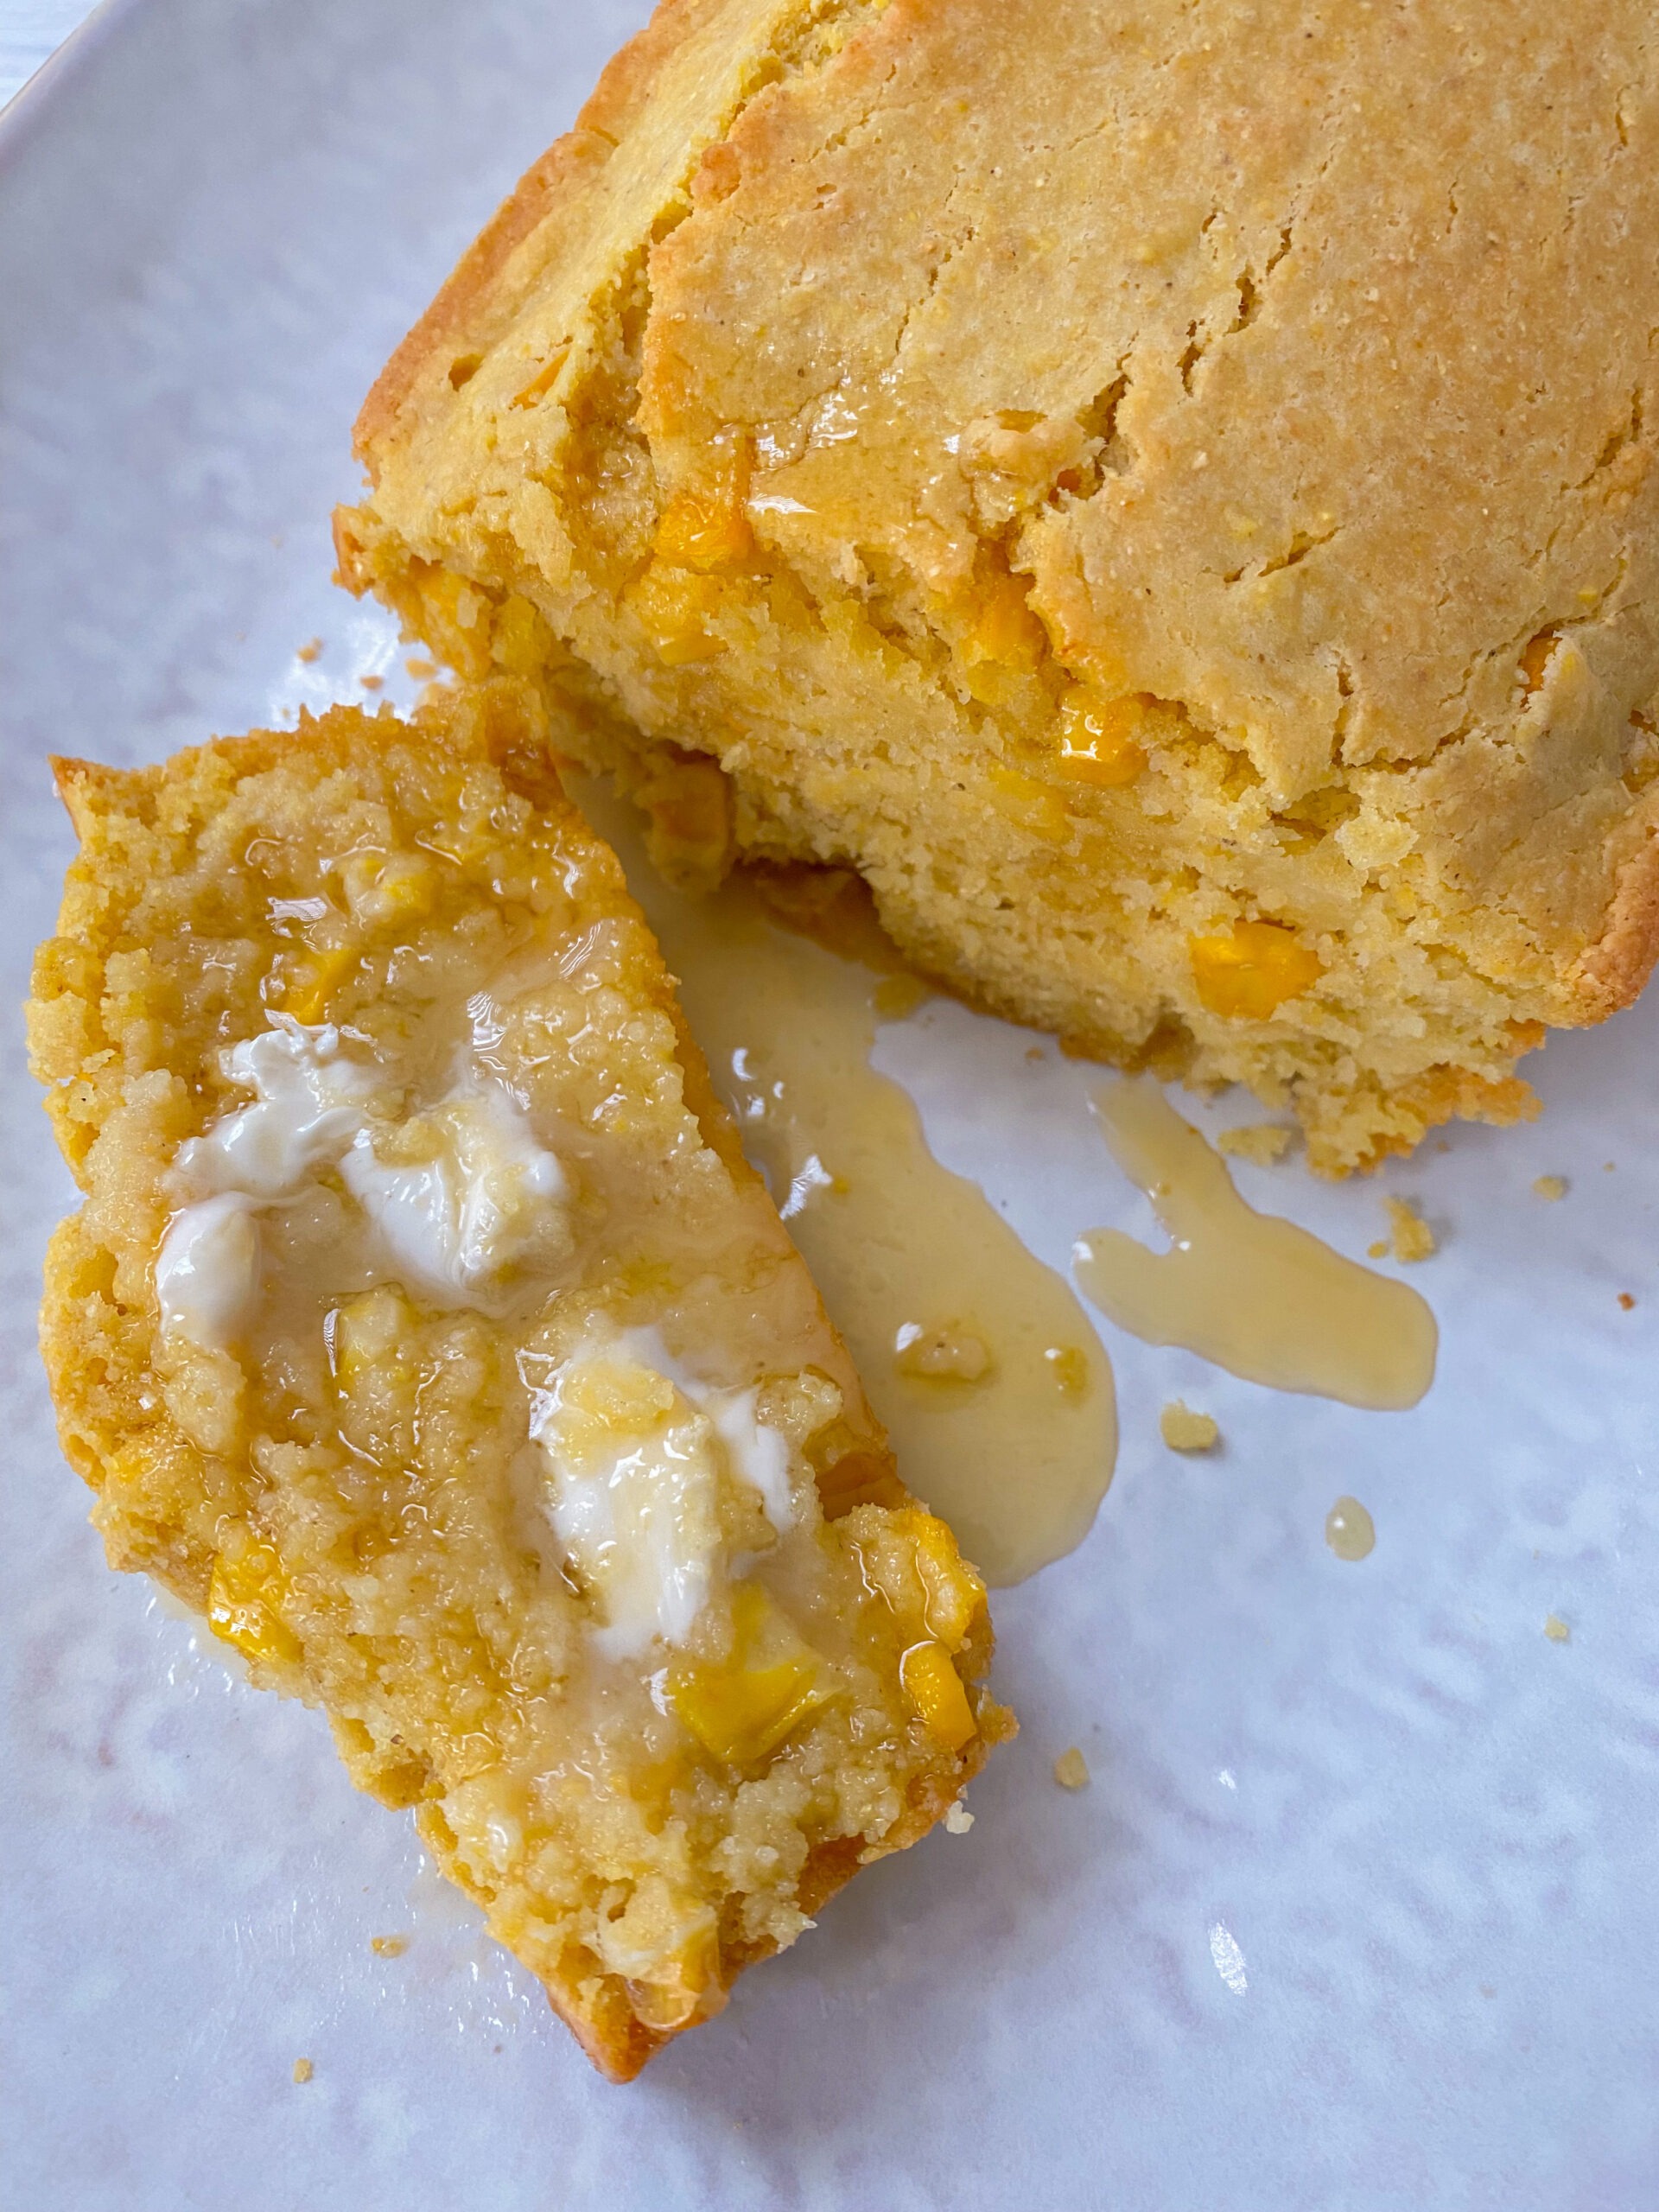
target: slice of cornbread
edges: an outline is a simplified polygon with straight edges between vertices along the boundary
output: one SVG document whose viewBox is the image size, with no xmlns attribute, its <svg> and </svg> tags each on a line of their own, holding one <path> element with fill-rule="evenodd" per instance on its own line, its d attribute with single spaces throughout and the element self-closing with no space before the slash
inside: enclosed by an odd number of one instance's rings
<svg viewBox="0 0 1659 2212">
<path fill-rule="evenodd" d="M 531 170 L 385 371 L 358 425 L 372 493 L 337 518 L 340 568 L 458 669 L 508 668 L 590 700 L 596 753 L 651 779 L 664 741 L 715 757 L 729 777 L 728 837 L 750 852 L 855 863 L 906 952 L 982 1001 L 1105 1056 L 1250 1086 L 1300 1115 L 1319 1169 L 1368 1164 L 1454 1113 L 1504 1122 L 1534 1109 L 1512 1065 L 1552 1025 L 1597 1021 L 1641 988 L 1659 934 L 1659 476 L 1652 467 L 1659 414 L 1659 43 L 1649 0 L 1468 0 L 1460 7 L 1245 0 L 671 0 L 607 72 L 575 130 Z"/>
<path fill-rule="evenodd" d="M 425 1844 L 548 1991 L 598 2067 L 626 2079 L 668 2038 L 718 2010 L 738 1969 L 792 1940 L 858 1866 L 913 1842 L 948 1809 L 1008 1719 L 978 1686 L 991 1649 L 982 1586 L 942 1524 L 908 1500 L 844 1351 L 684 1033 L 658 953 L 610 855 L 564 798 L 530 709 L 499 688 L 431 702 L 411 726 L 347 709 L 129 772 L 61 763 L 59 778 L 81 840 L 57 936 L 37 956 L 30 1039 L 58 1137 L 86 1197 L 50 1245 L 41 1338 L 67 1454 L 90 1484 L 111 1563 L 154 1573 L 245 1656 L 256 1680 L 324 1707 L 354 1782 L 415 1815 Z"/>
</svg>

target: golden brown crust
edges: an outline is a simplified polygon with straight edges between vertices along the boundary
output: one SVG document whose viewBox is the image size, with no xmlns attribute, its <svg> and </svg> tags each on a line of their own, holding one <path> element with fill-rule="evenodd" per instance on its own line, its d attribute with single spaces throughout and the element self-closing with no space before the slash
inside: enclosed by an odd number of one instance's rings
<svg viewBox="0 0 1659 2212">
<path fill-rule="evenodd" d="M 1659 956 L 1659 836 L 1650 832 L 1639 851 L 1621 867 L 1604 933 L 1578 960 L 1569 976 L 1569 987 L 1586 1024 L 1597 1022 L 1631 1004 L 1647 984 Z"/>
<path fill-rule="evenodd" d="M 727 8 L 731 0 L 660 0 L 651 19 L 607 63 L 573 127 L 532 164 L 465 254 L 429 307 L 395 350 L 360 408 L 353 435 L 353 449 L 374 477 L 383 448 L 398 440 L 402 411 L 423 371 L 436 356 L 470 343 L 488 342 L 494 293 L 515 251 L 544 224 L 563 214 L 568 219 L 586 190 L 595 182 L 643 108 L 667 59 Z"/>
</svg>

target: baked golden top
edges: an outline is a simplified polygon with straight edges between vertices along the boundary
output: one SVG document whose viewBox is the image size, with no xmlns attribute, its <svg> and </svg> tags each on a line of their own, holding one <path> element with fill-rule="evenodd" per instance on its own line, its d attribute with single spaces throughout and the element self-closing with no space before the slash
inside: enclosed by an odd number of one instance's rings
<svg viewBox="0 0 1659 2212">
<path fill-rule="evenodd" d="M 373 495 L 340 525 L 343 573 L 379 590 L 450 659 L 571 676 L 572 652 L 641 729 L 716 752 L 739 784 L 741 842 L 858 861 L 902 944 L 1000 1005 L 1100 1042 L 1307 1096 L 1331 1165 L 1407 1141 L 1454 1096 L 1516 1111 L 1508 1067 L 1541 1022 L 1595 1020 L 1639 988 L 1659 940 L 1652 780 L 1659 759 L 1654 327 L 1659 321 L 1659 54 L 1645 0 L 1476 0 L 1460 9 L 1160 0 L 1127 13 L 1100 0 L 671 0 L 607 73 L 577 130 L 535 168 L 382 378 L 359 424 Z M 1292 931 L 1285 962 L 1263 961 L 1237 925 Z M 483 624 L 454 618 L 461 582 L 487 595 Z M 1217 982 L 1217 963 L 1251 971 L 1243 999 Z M 972 875 L 975 844 L 998 844 L 996 868 Z"/>
<path fill-rule="evenodd" d="M 989 1654 L 982 1587 L 941 1524 L 907 1501 L 838 1338 L 682 1030 L 660 957 L 610 855 L 563 796 L 532 717 L 502 690 L 432 702 L 411 726 L 349 709 L 126 773 L 64 763 L 60 778 L 81 838 L 58 935 L 37 956 L 30 1042 L 58 1135 L 86 1197 L 52 1243 L 41 1334 L 66 1451 L 91 1484 L 112 1563 L 153 1572 L 245 1656 L 257 1678 L 324 1706 L 355 1781 L 416 1815 L 428 1847 L 537 1974 L 598 2065 L 625 2078 L 671 2035 L 716 2011 L 738 1967 L 786 1942 L 859 1863 L 913 1840 L 952 1803 L 1002 1719 L 972 1683 Z"/>
</svg>

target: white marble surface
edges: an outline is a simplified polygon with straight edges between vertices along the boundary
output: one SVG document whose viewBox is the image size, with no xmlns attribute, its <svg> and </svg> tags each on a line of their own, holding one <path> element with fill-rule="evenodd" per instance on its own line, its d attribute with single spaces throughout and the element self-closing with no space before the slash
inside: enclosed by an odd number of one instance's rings
<svg viewBox="0 0 1659 2212">
<path fill-rule="evenodd" d="M 243 1689 L 132 1581 L 108 1575 L 54 1439 L 31 1334 L 41 1243 L 69 1196 L 9 1020 L 1 1077 L 0 1417 L 10 1446 L 0 1501 L 0 1853 L 7 1909 L 0 1932 L 0 2200 L 25 2212 L 395 2212 L 454 2202 L 485 2212 L 814 2207 L 1318 2212 L 1643 2212 L 1657 2201 L 1659 1689 L 1656 1001 L 1539 1062 L 1546 1119 L 1515 1134 L 1465 1131 L 1376 1185 L 1316 1189 L 1295 1171 L 1240 1171 L 1246 1191 L 1358 1252 L 1381 1230 L 1383 1190 L 1420 1197 L 1444 1249 L 1416 1274 L 1445 1330 L 1440 1382 L 1415 1413 L 1380 1417 L 1273 1395 L 1114 1337 L 1126 1440 L 1120 1474 L 1086 1546 L 999 1605 L 1001 1686 L 1026 1728 L 972 1793 L 976 1825 L 864 1877 L 791 1955 L 748 1979 L 721 2023 L 677 2044 L 628 2091 L 594 2080 L 530 1983 L 424 1874 L 407 1826 L 348 1790 L 316 1718 Z M 563 122 L 636 11 L 623 0 L 145 0 L 120 7 L 0 124 L 0 997 L 16 1007 L 69 848 L 43 763 L 49 750 L 130 760 L 287 711 L 394 661 L 387 626 L 330 588 L 327 510 L 353 484 L 347 425 L 372 372 L 499 193 Z M 1088 1126 L 1089 1073 L 950 1006 L 884 1033 L 883 1062 L 915 1088 L 935 1142 L 1057 1263 L 1086 1224 L 1151 1225 Z M 1156 1440 L 1157 1408 L 1175 1394 L 1217 1414 L 1227 1444 L 1215 1459 L 1177 1460 Z M 1344 1566 L 1322 1544 L 1324 1513 L 1346 1491 L 1376 1516 L 1376 1552 Z M 1077 1796 L 1049 1780 L 1054 1753 L 1078 1742 L 1096 1778 Z M 1543 1172 L 1573 1179 L 1558 1206 L 1530 1194 Z"/>
</svg>

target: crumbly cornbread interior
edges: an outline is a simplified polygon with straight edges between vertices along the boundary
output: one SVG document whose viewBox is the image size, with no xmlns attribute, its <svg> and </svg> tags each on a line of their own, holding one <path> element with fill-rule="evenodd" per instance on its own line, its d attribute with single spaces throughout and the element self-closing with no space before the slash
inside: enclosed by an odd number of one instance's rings
<svg viewBox="0 0 1659 2212">
<path fill-rule="evenodd" d="M 978 1686 L 991 1649 L 982 1585 L 943 1525 L 907 1499 L 846 1356 L 683 1030 L 662 962 L 611 855 L 563 796 L 533 706 L 499 686 L 465 698 L 438 693 L 410 724 L 347 709 L 130 772 L 60 764 L 79 842 L 57 936 L 39 951 L 29 1014 L 33 1058 L 84 1202 L 51 1243 L 41 1336 L 67 1454 L 89 1484 L 111 1564 L 155 1574 L 245 1656 L 256 1681 L 324 1707 L 353 1780 L 385 1803 L 412 1807 L 425 1845 L 534 1973 L 599 2067 L 626 2079 L 671 2035 L 717 2011 L 737 1969 L 791 1941 L 859 1865 L 915 1841 L 951 1804 L 1008 1719 Z"/>
<path fill-rule="evenodd" d="M 577 128 L 531 170 L 383 375 L 359 423 L 371 493 L 337 518 L 340 569 L 457 670 L 510 670 L 587 702 L 589 756 L 673 798 L 673 747 L 718 761 L 730 790 L 697 801 L 714 868 L 734 851 L 855 865 L 910 957 L 982 1001 L 1104 1056 L 1209 1083 L 1238 1079 L 1301 1116 L 1318 1169 L 1368 1165 L 1454 1113 L 1504 1122 L 1535 1108 L 1513 1063 L 1553 1025 L 1592 1022 L 1635 995 L 1659 939 L 1659 501 L 1653 330 L 1659 326 L 1659 55 L 1648 0 L 1473 0 L 1457 9 L 1291 0 L 671 0 L 607 73 Z"/>
</svg>

